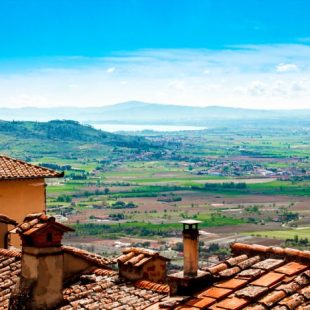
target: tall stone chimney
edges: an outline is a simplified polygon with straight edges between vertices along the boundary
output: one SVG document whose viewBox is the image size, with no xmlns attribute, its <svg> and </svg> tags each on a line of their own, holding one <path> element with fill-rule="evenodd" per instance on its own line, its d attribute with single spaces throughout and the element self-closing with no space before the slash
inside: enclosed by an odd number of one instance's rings
<svg viewBox="0 0 310 310">
<path fill-rule="evenodd" d="M 168 281 L 170 288 L 170 295 L 189 295 L 200 289 L 205 284 L 208 279 L 209 274 L 203 271 L 198 269 L 199 255 L 199 235 L 198 224 L 202 222 L 194 220 L 186 220 L 179 222 L 183 224 L 183 258 L 183 271 L 168 275 Z"/>
<path fill-rule="evenodd" d="M 199 240 L 198 242 L 199 235 L 198 224 L 202 222 L 193 220 L 180 221 L 183 225 L 183 255 L 184 259 L 183 264 L 183 268 L 184 276 L 194 277 L 197 276 L 199 256 Z"/>
<path fill-rule="evenodd" d="M 10 309 L 30 309 L 28 310 L 54 309 L 63 303 L 63 294 L 62 296 L 64 273 L 64 254 L 61 245 L 62 236 L 65 232 L 72 231 L 72 229 L 56 222 L 54 217 L 48 217 L 43 213 L 39 214 L 32 214 L 27 216 L 22 224 L 17 227 L 14 232 L 19 234 L 22 241 L 22 254 L 20 283 L 10 302 Z"/>
</svg>

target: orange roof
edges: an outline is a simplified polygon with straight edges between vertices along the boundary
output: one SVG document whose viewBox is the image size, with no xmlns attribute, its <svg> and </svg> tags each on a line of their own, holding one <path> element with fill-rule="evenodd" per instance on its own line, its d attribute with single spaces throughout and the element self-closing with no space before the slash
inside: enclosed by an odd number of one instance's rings
<svg viewBox="0 0 310 310">
<path fill-rule="evenodd" d="M 137 248 L 133 247 L 131 248 L 125 248 L 123 251 L 123 255 L 122 255 L 117 258 L 117 262 L 121 264 L 130 265 L 133 267 L 140 267 L 154 258 L 159 258 L 163 260 L 169 261 L 171 260 L 167 258 L 160 255 L 158 254 L 160 253 L 152 250 L 141 248 Z"/>
<path fill-rule="evenodd" d="M 23 223 L 20 224 L 15 228 L 10 231 L 12 233 L 18 233 L 21 235 L 30 235 L 44 228 L 50 224 L 65 232 L 72 231 L 74 231 L 74 229 L 56 222 L 54 217 L 49 217 L 44 213 L 35 213 L 33 214 L 28 214 L 24 219 Z"/>
<path fill-rule="evenodd" d="M 60 173 L 51 169 L 30 164 L 20 160 L 4 156 L 0 156 L 0 180 L 21 179 L 45 178 L 61 177 L 65 176 L 63 172 Z"/>
<path fill-rule="evenodd" d="M 293 249 L 236 243 L 231 246 L 234 256 L 214 266 L 203 270 L 209 274 L 207 285 L 190 298 L 174 309 L 189 309 L 188 307 L 194 307 L 190 309 L 234 310 L 244 309 L 249 310 L 263 310 L 272 309 L 283 310 L 294 309 L 303 310 L 310 309 L 310 252 Z"/>
</svg>

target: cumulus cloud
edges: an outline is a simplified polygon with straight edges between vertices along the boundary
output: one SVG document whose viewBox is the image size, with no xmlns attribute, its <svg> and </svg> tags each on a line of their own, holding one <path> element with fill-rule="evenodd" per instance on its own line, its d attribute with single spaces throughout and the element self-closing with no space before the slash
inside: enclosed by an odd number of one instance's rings
<svg viewBox="0 0 310 310">
<path fill-rule="evenodd" d="M 299 70 L 299 68 L 296 64 L 290 63 L 280 63 L 278 66 L 277 64 L 276 71 L 280 73 L 289 72 L 295 72 Z"/>
</svg>

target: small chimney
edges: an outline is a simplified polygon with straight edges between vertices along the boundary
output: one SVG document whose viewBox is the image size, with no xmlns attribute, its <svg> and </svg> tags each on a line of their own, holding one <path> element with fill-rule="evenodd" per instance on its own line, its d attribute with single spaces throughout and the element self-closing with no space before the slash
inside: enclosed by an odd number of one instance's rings
<svg viewBox="0 0 310 310">
<path fill-rule="evenodd" d="M 199 235 L 198 224 L 202 222 L 194 220 L 186 220 L 179 222 L 183 224 L 183 271 L 168 275 L 168 281 L 170 289 L 170 295 L 189 295 L 194 293 L 206 284 L 208 280 L 209 275 L 208 273 L 198 269 L 199 255 L 198 251 L 199 247 Z"/>
<path fill-rule="evenodd" d="M 198 254 L 199 246 L 199 240 L 198 242 L 199 235 L 198 224 L 202 222 L 193 220 L 180 221 L 183 225 L 183 257 L 184 255 L 183 268 L 184 276 L 194 277 L 197 276 L 198 269 L 199 253 Z"/>
<path fill-rule="evenodd" d="M 10 309 L 29 309 L 33 310 L 46 309 L 54 309 L 60 305 L 63 300 L 63 296 L 62 292 L 63 288 L 64 270 L 64 254 L 61 245 L 61 241 L 64 233 L 73 230 L 68 227 L 56 222 L 54 217 L 48 217 L 43 213 L 29 215 L 25 218 L 23 223 L 16 227 L 12 232 L 18 233 L 22 241 L 22 249 L 21 276 L 19 285 L 10 302 Z"/>
</svg>

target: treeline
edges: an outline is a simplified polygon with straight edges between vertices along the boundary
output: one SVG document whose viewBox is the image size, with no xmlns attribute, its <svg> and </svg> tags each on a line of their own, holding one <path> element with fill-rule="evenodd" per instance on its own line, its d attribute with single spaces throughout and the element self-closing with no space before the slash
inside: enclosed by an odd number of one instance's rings
<svg viewBox="0 0 310 310">
<path fill-rule="evenodd" d="M 196 185 L 191 186 L 191 188 L 195 190 L 196 189 L 200 190 L 203 189 L 212 191 L 229 190 L 245 190 L 248 188 L 246 183 L 242 182 L 240 183 L 228 182 L 224 182 L 222 183 L 205 183 L 203 186 L 203 187 Z"/>
</svg>

